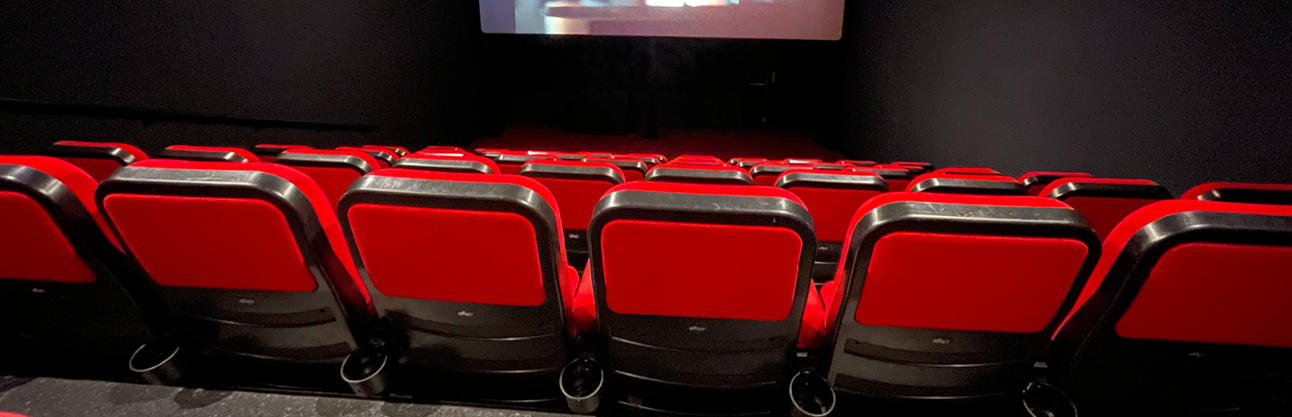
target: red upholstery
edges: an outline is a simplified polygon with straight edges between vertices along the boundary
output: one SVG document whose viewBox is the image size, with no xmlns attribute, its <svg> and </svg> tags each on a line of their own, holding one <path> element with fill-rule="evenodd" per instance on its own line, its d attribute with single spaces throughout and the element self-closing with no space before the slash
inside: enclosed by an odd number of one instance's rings
<svg viewBox="0 0 1292 417">
<path fill-rule="evenodd" d="M 201 146 L 179 145 L 167 146 L 167 150 L 186 151 L 215 152 L 232 152 L 244 158 L 249 162 L 261 162 L 259 158 L 249 150 L 233 147 L 213 147 Z"/>
<path fill-rule="evenodd" d="M 1027 188 L 1028 195 L 1037 196 L 1041 195 L 1041 193 L 1049 184 L 1055 180 L 1065 178 L 1093 178 L 1092 174 L 1081 172 L 1038 171 L 1035 171 L 1026 173 L 1018 178 Z M 1043 181 L 1032 183 L 1033 177 L 1055 177 L 1054 180 Z"/>
<path fill-rule="evenodd" d="M 375 153 L 379 154 L 383 153 L 390 156 L 392 161 L 396 161 L 400 159 L 400 156 L 392 150 L 379 147 L 343 147 L 337 147 L 336 150 L 351 151 L 356 151 L 361 152 L 373 157 L 373 159 L 378 163 L 372 167 L 375 169 L 382 169 L 389 168 L 392 163 L 388 163 L 385 159 L 381 158 L 373 154 Z"/>
<path fill-rule="evenodd" d="M 626 169 L 617 165 L 620 169 L 625 182 L 639 181 L 644 179 L 644 173 L 635 169 Z M 638 161 L 638 162 L 642 161 L 641 159 L 626 157 L 605 158 L 593 157 L 588 157 L 581 160 L 584 162 L 601 162 L 615 165 L 614 161 L 619 160 Z M 645 166 L 645 161 L 641 163 Z"/>
<path fill-rule="evenodd" d="M 27 166 L 38 170 L 62 182 L 77 198 L 109 240 L 120 249 L 120 244 L 108 226 L 95 201 L 95 191 L 99 182 L 76 165 L 59 158 L 40 156 L 0 156 L 0 165 L 18 165 Z"/>
<path fill-rule="evenodd" d="M 984 181 L 1019 182 L 1013 178 L 1001 175 L 973 174 L 955 174 L 944 172 L 940 170 L 933 172 L 919 175 L 910 181 L 905 191 L 910 191 L 911 187 L 923 181 L 936 178 L 941 179 L 954 179 L 959 180 Z"/>
<path fill-rule="evenodd" d="M 478 162 L 484 164 L 489 167 L 492 172 L 496 174 L 500 172 L 499 166 L 492 160 L 473 154 L 446 154 L 424 153 L 420 153 L 410 154 L 403 159 L 423 159 L 446 160 L 468 160 Z"/>
<path fill-rule="evenodd" d="M 402 157 L 411 154 L 406 148 L 398 146 L 371 145 L 363 145 L 362 148 L 375 149 L 386 150 L 391 152 L 397 157 Z"/>
<path fill-rule="evenodd" d="M 373 283 L 384 295 L 432 300 L 501 305 L 524 306 L 542 305 L 545 300 L 535 229 L 527 219 L 512 213 L 450 209 L 419 208 L 370 204 L 353 205 L 348 214 L 355 242 Z M 439 181 L 508 184 L 524 187 L 534 191 L 552 208 L 558 231 L 562 230 L 561 211 L 553 194 L 535 179 L 512 175 L 483 175 L 394 168 L 375 172 L 369 175 Z M 554 261 L 561 267 L 560 288 L 567 314 L 572 313 L 579 275 L 565 264 L 564 238 L 558 240 L 560 257 Z M 428 274 L 426 265 L 433 265 L 435 274 Z"/>
<path fill-rule="evenodd" d="M 595 295 L 593 290 L 591 261 L 589 260 L 585 268 L 578 285 L 577 291 L 571 311 L 572 325 L 576 333 L 581 332 L 592 332 L 598 330 L 595 303 Z"/>
<path fill-rule="evenodd" d="M 59 141 L 54 143 L 54 146 L 76 146 L 99 147 L 119 148 L 125 151 L 135 157 L 136 162 L 148 159 L 148 155 L 139 148 L 129 144 L 123 143 L 96 142 L 80 141 Z"/>
<path fill-rule="evenodd" d="M 1251 183 L 1229 182 L 1211 182 L 1198 185 L 1185 192 L 1180 198 L 1187 200 L 1197 200 L 1202 195 L 1218 189 L 1236 189 L 1255 190 L 1278 191 L 1292 192 L 1292 184 L 1268 183 Z"/>
<path fill-rule="evenodd" d="M 351 167 L 340 164 L 333 166 L 314 166 L 296 165 L 292 162 L 286 161 L 277 161 L 289 166 L 310 177 L 325 194 L 330 205 L 334 208 L 351 184 L 363 174 Z M 382 164 L 375 158 L 365 152 L 356 150 L 289 149 L 279 155 L 298 154 L 337 155 L 353 156 L 361 159 L 374 169 L 378 169 Z"/>
<path fill-rule="evenodd" d="M 681 170 L 710 171 L 719 171 L 736 172 L 745 177 L 748 177 L 748 173 L 744 170 L 734 166 L 724 165 L 693 165 L 686 163 L 670 162 L 670 163 L 658 165 L 648 170 L 647 175 L 649 178 L 651 171 L 658 169 Z"/>
<path fill-rule="evenodd" d="M 1292 280 L 1287 276 L 1292 269 L 1292 254 L 1287 247 L 1271 247 L 1234 244 L 1188 243 L 1169 249 L 1154 268 L 1130 307 L 1116 325 L 1116 332 L 1123 337 L 1213 343 L 1292 347 L 1292 333 L 1270 330 L 1292 328 L 1292 304 L 1286 303 L 1287 295 L 1292 293 Z M 1132 237 L 1151 222 L 1177 214 L 1196 211 L 1277 216 L 1292 216 L 1292 206 L 1266 205 L 1190 200 L 1163 200 L 1144 207 L 1127 216 L 1103 241 L 1103 254 L 1071 312 L 1077 312 L 1102 284 L 1118 256 Z"/>
<path fill-rule="evenodd" d="M 419 151 L 446 152 L 453 152 L 468 153 L 460 147 L 446 146 L 428 146 Z"/>
<path fill-rule="evenodd" d="M 871 256 L 861 300 L 855 319 L 862 324 L 902 327 L 1009 332 L 1033 332 L 1041 330 L 1053 317 L 1076 276 L 1086 255 L 1085 246 L 1076 241 L 1042 238 L 1000 237 L 938 233 L 895 232 L 880 239 Z M 987 196 L 905 192 L 885 194 L 872 198 L 856 211 L 845 236 L 852 236 L 859 221 L 873 210 L 890 203 L 919 202 L 990 206 L 1053 208 L 1070 208 L 1059 201 L 1039 197 Z M 846 280 L 846 262 L 840 262 L 834 280 L 822 287 L 830 332 L 839 312 L 843 294 L 836 287 Z M 844 239 L 843 254 L 849 253 L 850 239 Z"/>
<path fill-rule="evenodd" d="M 16 192 L 0 191 L 0 212 L 5 213 L 0 218 L 0 279 L 10 279 L 80 283 L 94 282 L 96 275 L 74 250 L 67 238 L 40 204 L 26 195 Z"/>
<path fill-rule="evenodd" d="M 784 320 L 792 307 L 802 245 L 798 235 L 788 229 L 777 227 L 684 223 L 638 220 L 613 220 L 601 232 L 602 269 L 605 275 L 607 308 L 621 314 L 714 318 L 768 321 Z M 803 204 L 789 191 L 773 188 L 653 182 L 635 182 L 617 186 L 609 192 L 644 191 L 695 194 L 785 198 Z M 820 304 L 812 302 L 816 292 L 811 290 L 801 327 L 799 344 L 817 346 L 822 342 Z M 589 277 L 580 287 L 580 295 L 576 300 L 575 318 L 582 323 L 593 322 L 595 309 Z M 732 242 L 754 242 L 759 245 L 740 245 Z"/>
<path fill-rule="evenodd" d="M 97 182 L 101 182 L 123 165 L 119 161 L 105 158 L 60 156 L 56 158 L 72 163 L 91 176 Z M 131 145 L 123 143 L 108 143 L 73 141 L 60 141 L 54 143 L 54 147 L 65 146 L 81 146 L 115 148 L 119 148 L 134 156 L 136 162 L 148 159 L 147 155 L 140 149 Z"/>
<path fill-rule="evenodd" d="M 905 170 L 895 173 L 895 168 L 873 167 L 864 167 L 854 166 L 846 169 L 844 171 L 863 172 L 872 172 L 884 178 L 889 187 L 889 192 L 904 192 L 913 181 L 907 178 L 911 171 Z M 903 177 L 898 179 L 894 173 Z"/>
<path fill-rule="evenodd" d="M 882 193 L 877 191 L 822 188 L 807 186 L 799 186 L 786 188 L 801 198 L 805 206 L 812 215 L 815 229 L 818 240 L 824 242 L 842 242 L 848 229 L 852 218 L 857 209 L 870 199 Z M 827 173 L 831 175 L 845 175 L 879 177 L 875 173 L 865 172 L 835 171 L 822 172 L 805 169 L 795 169 L 786 172 L 782 177 L 791 173 L 799 172 Z"/>
<path fill-rule="evenodd" d="M 1106 238 L 1113 229 L 1128 215 L 1140 208 L 1158 201 L 1158 198 L 1135 198 L 1084 196 L 1073 196 L 1062 201 L 1082 213 L 1090 223 L 1101 239 Z M 1049 196 L 1056 189 L 1066 184 L 1075 182 L 1097 184 L 1128 185 L 1158 185 L 1154 182 L 1148 180 L 1126 179 L 1082 178 L 1064 178 L 1053 182 L 1041 192 L 1040 196 Z"/>
<path fill-rule="evenodd" d="M 374 287 L 387 296 L 468 303 L 525 306 L 539 306 L 545 302 L 545 294 L 534 226 L 519 214 L 509 213 L 365 204 L 357 204 L 349 209 L 348 215 L 354 239 Z"/>
<path fill-rule="evenodd" d="M 526 163 L 537 160 L 546 160 L 559 161 L 559 157 L 551 156 L 535 155 L 524 152 L 508 152 L 503 155 L 515 155 L 534 156 L 534 158 L 528 158 L 522 161 L 510 161 L 500 160 L 496 161 L 500 170 L 498 172 L 502 174 L 514 175 L 518 174 L 522 166 Z"/>
<path fill-rule="evenodd" d="M 716 157 L 707 155 L 681 155 L 671 160 L 674 162 L 682 162 L 705 163 L 713 163 L 715 162 L 720 165 L 726 164 L 720 159 Z"/>
<path fill-rule="evenodd" d="M 556 198 L 556 204 L 561 207 L 562 221 L 566 230 L 587 230 L 588 224 L 592 218 L 593 210 L 600 199 L 609 189 L 617 184 L 606 181 L 604 177 L 590 177 L 586 179 L 536 177 L 532 177 L 546 187 Z M 561 161 L 540 160 L 531 162 L 525 165 L 546 165 L 611 168 L 622 179 L 626 175 L 616 166 L 603 162 Z"/>
<path fill-rule="evenodd" d="M 309 291 L 316 286 L 301 257 L 283 214 L 274 206 L 264 201 L 229 198 L 122 194 L 110 194 L 104 198 L 104 208 L 131 251 L 156 282 L 162 285 L 206 288 L 278 291 Z M 279 177 L 292 183 L 308 198 L 331 247 L 344 267 L 346 276 L 330 276 L 333 281 L 342 280 L 338 285 L 357 285 L 367 309 L 372 310 L 366 289 L 358 279 L 358 274 L 331 206 L 318 186 L 305 174 L 285 166 L 267 163 L 236 164 L 174 160 L 147 160 L 131 166 L 142 168 L 241 171 L 258 171 Z"/>
</svg>

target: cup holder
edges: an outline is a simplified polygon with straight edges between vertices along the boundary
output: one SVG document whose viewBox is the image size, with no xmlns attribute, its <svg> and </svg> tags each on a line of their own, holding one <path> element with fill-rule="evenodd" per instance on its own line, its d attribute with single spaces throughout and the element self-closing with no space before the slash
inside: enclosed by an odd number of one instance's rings
<svg viewBox="0 0 1292 417">
<path fill-rule="evenodd" d="M 385 392 L 389 385 L 389 373 L 387 369 L 390 357 L 385 347 L 371 344 L 363 346 L 345 358 L 341 366 L 341 377 L 352 389 L 357 394 L 367 396 L 378 396 Z"/>
<path fill-rule="evenodd" d="M 1078 413 L 1075 406 L 1063 391 L 1049 384 L 1033 382 L 1023 391 L 1022 400 L 1022 416 L 1027 417 L 1077 417 Z"/>
<path fill-rule="evenodd" d="M 821 417 L 829 415 L 835 408 L 837 398 L 835 392 L 828 382 L 819 375 L 811 372 L 800 372 L 790 380 L 789 389 L 789 394 L 792 406 L 791 417 Z"/>
<path fill-rule="evenodd" d="M 138 374 L 151 384 L 158 385 L 167 385 L 175 383 L 182 378 L 187 367 L 188 356 L 178 341 L 171 337 L 164 337 L 141 345 L 132 355 L 129 360 L 129 367 L 131 371 Z"/>
<path fill-rule="evenodd" d="M 590 414 L 595 412 L 599 406 L 602 387 L 604 382 L 604 372 L 599 364 L 593 358 L 583 357 L 573 361 L 563 369 L 559 379 L 559 383 L 562 393 L 565 397 L 570 411 L 581 414 Z"/>
</svg>

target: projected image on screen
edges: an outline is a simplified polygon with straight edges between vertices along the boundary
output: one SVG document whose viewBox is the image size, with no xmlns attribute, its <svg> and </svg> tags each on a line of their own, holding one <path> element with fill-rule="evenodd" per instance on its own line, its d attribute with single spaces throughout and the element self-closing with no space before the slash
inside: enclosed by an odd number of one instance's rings
<svg viewBox="0 0 1292 417">
<path fill-rule="evenodd" d="M 574 35 L 646 36 L 776 39 L 838 40 L 841 36 L 844 0 L 480 0 L 482 30 L 487 33 Z"/>
</svg>

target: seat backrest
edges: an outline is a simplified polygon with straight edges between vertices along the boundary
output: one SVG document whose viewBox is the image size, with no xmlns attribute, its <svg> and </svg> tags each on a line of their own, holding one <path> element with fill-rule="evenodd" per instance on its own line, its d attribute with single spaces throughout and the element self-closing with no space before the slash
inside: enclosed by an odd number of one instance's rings
<svg viewBox="0 0 1292 417">
<path fill-rule="evenodd" d="M 672 160 L 672 162 L 683 162 L 693 164 L 718 165 L 723 165 L 727 164 L 717 157 L 706 155 L 680 155 Z"/>
<path fill-rule="evenodd" d="M 810 166 L 817 163 L 822 163 L 823 161 L 819 159 L 797 158 L 788 158 L 781 161 L 782 162 L 790 165 L 803 166 Z"/>
<path fill-rule="evenodd" d="M 619 168 L 624 175 L 624 182 L 642 181 L 649 168 L 646 163 L 639 159 L 627 157 L 606 158 L 592 157 L 587 157 L 581 160 L 587 162 L 593 162 L 608 163 Z"/>
<path fill-rule="evenodd" d="M 763 407 L 786 383 L 805 305 L 811 289 L 809 277 L 816 240 L 810 215 L 794 194 L 778 188 L 670 183 L 644 181 L 620 185 L 608 192 L 598 205 L 590 228 L 592 281 L 598 326 L 602 335 L 600 351 L 610 382 L 625 388 L 621 394 L 639 399 L 642 408 L 670 409 L 681 404 L 702 404 L 734 414 Z M 753 391 L 755 398 L 741 403 L 707 396 L 713 388 L 730 392 Z"/>
<path fill-rule="evenodd" d="M 351 184 L 360 177 L 379 168 L 380 162 L 364 151 L 349 150 L 291 149 L 281 153 L 275 160 L 276 163 L 289 166 L 309 176 L 323 192 L 330 204 L 334 207 Z"/>
<path fill-rule="evenodd" d="M 657 165 L 668 161 L 667 158 L 660 154 L 628 153 L 630 154 L 625 154 L 615 155 L 618 157 L 629 157 L 639 159 L 651 166 Z"/>
<path fill-rule="evenodd" d="M 175 330 L 213 349 L 233 355 L 291 362 L 339 362 L 358 346 L 350 329 L 368 316 L 369 301 L 347 252 L 341 228 L 322 190 L 307 175 L 283 165 L 266 163 L 237 164 L 154 159 L 123 168 L 101 184 L 96 194 L 97 202 L 127 253 L 140 264 L 173 313 L 193 324 Z"/>
<path fill-rule="evenodd" d="M 551 160 L 556 161 L 560 159 L 555 156 L 543 155 L 533 155 L 522 152 L 520 153 L 504 153 L 497 156 L 494 160 L 499 168 L 499 173 L 504 174 L 514 175 L 519 173 L 521 167 L 526 163 L 537 160 Z"/>
<path fill-rule="evenodd" d="M 1262 183 L 1214 182 L 1197 185 L 1185 192 L 1180 198 L 1187 200 L 1197 200 L 1265 204 L 1292 205 L 1292 184 Z"/>
<path fill-rule="evenodd" d="M 877 162 L 868 160 L 840 160 L 835 163 L 840 164 L 844 164 L 853 166 L 858 167 L 866 167 L 875 166 Z"/>
<path fill-rule="evenodd" d="M 398 146 L 374 145 L 363 145 L 362 148 L 375 149 L 379 149 L 388 151 L 393 153 L 397 158 L 402 158 L 406 156 L 411 153 L 405 148 Z"/>
<path fill-rule="evenodd" d="M 556 199 L 555 203 L 560 207 L 563 229 L 581 231 L 586 230 L 591 218 L 593 209 L 602 196 L 614 186 L 625 182 L 623 173 L 617 166 L 604 162 L 556 161 L 539 160 L 525 164 L 520 170 L 519 175 L 535 179 L 546 187 Z"/>
<path fill-rule="evenodd" d="M 788 190 L 798 196 L 812 215 L 818 242 L 842 243 L 854 214 L 866 201 L 888 191 L 888 186 L 879 175 L 868 172 L 840 171 L 820 171 L 808 169 L 794 169 L 782 174 L 776 182 L 776 187 Z"/>
<path fill-rule="evenodd" d="M 900 192 L 905 191 L 914 176 L 911 172 L 905 169 L 876 167 L 861 167 L 854 166 L 844 170 L 859 172 L 869 172 L 878 175 L 885 180 L 889 187 L 889 192 Z"/>
<path fill-rule="evenodd" d="M 1050 184 L 1056 180 L 1064 178 L 1091 178 L 1094 176 L 1088 173 L 1077 172 L 1039 171 L 1035 171 L 1027 173 L 1018 178 L 1026 189 L 1028 195 L 1036 196 L 1040 196 L 1042 191 Z"/>
<path fill-rule="evenodd" d="M 499 167 L 490 159 L 472 154 L 436 154 L 419 152 L 400 159 L 393 167 L 399 168 L 446 172 L 467 173 L 496 174 L 500 172 Z"/>
<path fill-rule="evenodd" d="M 0 337 L 15 346 L 32 342 L 31 349 L 90 351 L 95 355 L 108 353 L 127 354 L 144 342 L 161 319 L 159 305 L 148 302 L 148 288 L 139 286 L 127 267 L 106 223 L 94 203 L 96 180 L 75 165 L 53 157 L 37 156 L 0 156 L 0 218 Z"/>
<path fill-rule="evenodd" d="M 765 186 L 775 186 L 776 180 L 784 173 L 797 167 L 778 161 L 757 164 L 748 170 L 754 185 Z"/>
<path fill-rule="evenodd" d="M 419 152 L 445 152 L 468 153 L 460 147 L 449 146 L 428 146 L 420 150 Z"/>
<path fill-rule="evenodd" d="M 161 158 L 193 161 L 226 162 L 244 163 L 251 162 L 260 162 L 259 158 L 249 150 L 232 147 L 212 147 L 204 146 L 172 145 L 161 151 L 156 157 Z"/>
<path fill-rule="evenodd" d="M 753 185 L 753 181 L 745 171 L 737 167 L 726 165 L 689 165 L 672 162 L 651 168 L 644 177 L 645 181 L 688 183 L 697 184 L 742 185 Z"/>
<path fill-rule="evenodd" d="M 578 276 L 565 262 L 560 211 L 552 194 L 534 179 L 513 175 L 484 175 L 400 169 L 381 170 L 361 178 L 342 199 L 339 213 L 352 253 L 375 306 L 387 327 L 397 329 L 399 348 L 411 364 L 478 375 L 493 374 L 504 378 L 554 376 L 568 360 L 569 335 L 564 314 L 572 299 Z"/>
<path fill-rule="evenodd" d="M 932 164 L 927 162 L 901 161 L 896 161 L 889 164 L 893 165 L 914 166 L 923 168 L 927 172 L 931 172 L 937 168 Z"/>
<path fill-rule="evenodd" d="M 304 145 L 272 144 L 257 144 L 250 150 L 262 162 L 272 162 L 275 157 L 282 152 L 289 149 L 310 149 L 311 147 Z"/>
<path fill-rule="evenodd" d="M 1069 178 L 1063 178 L 1054 181 L 1042 191 L 1039 195 L 1060 200 L 1082 213 L 1088 220 L 1101 238 L 1106 237 L 1123 218 L 1138 209 L 1154 202 L 1174 198 L 1168 190 L 1152 181 L 1137 179 Z"/>
<path fill-rule="evenodd" d="M 1040 197 L 1011 197 L 918 193 L 889 193 L 871 199 L 856 212 L 843 249 L 844 258 L 834 280 L 822 287 L 832 348 L 828 379 L 838 390 L 881 397 L 962 399 L 999 396 L 1025 385 L 1033 364 L 1041 358 L 1050 336 L 1076 300 L 1100 253 L 1099 240 L 1081 214 L 1059 202 Z"/>
<path fill-rule="evenodd" d="M 61 159 L 79 167 L 97 181 L 101 181 L 109 176 L 117 169 L 132 163 L 148 159 L 147 155 L 140 149 L 129 144 L 121 143 L 87 142 L 83 141 L 57 141 L 43 154 Z"/>
<path fill-rule="evenodd" d="M 1223 410 L 1254 411 L 1268 410 L 1276 389 L 1292 367 L 1292 290 L 1292 207 L 1193 200 L 1172 200 L 1153 203 L 1128 216 L 1105 238 L 1101 259 L 1074 310 L 1055 335 L 1052 358 L 1048 362 L 1054 378 L 1085 413 L 1093 415 L 1200 415 Z"/>
<path fill-rule="evenodd" d="M 743 169 L 748 170 L 754 166 L 761 163 L 767 162 L 767 159 L 763 158 L 733 158 L 727 162 L 731 165 L 739 167 Z"/>
<path fill-rule="evenodd" d="M 907 170 L 913 177 L 927 173 L 927 169 L 921 166 L 909 165 L 881 164 L 879 165 L 873 165 L 868 168 L 877 169 L 894 169 Z"/>
<path fill-rule="evenodd" d="M 374 147 L 343 147 L 336 147 L 337 150 L 344 150 L 364 152 L 373 157 L 378 163 L 375 169 L 382 169 L 391 167 L 401 158 L 397 153 L 392 150 Z"/>
<path fill-rule="evenodd" d="M 958 175 L 990 175 L 994 176 L 1002 174 L 996 170 L 984 167 L 947 167 L 932 171 L 939 173 Z"/>
<path fill-rule="evenodd" d="M 1026 190 L 1021 183 L 1010 177 L 996 175 L 958 174 L 950 174 L 943 172 L 935 172 L 921 175 L 912 180 L 905 191 L 912 192 L 921 192 L 953 194 L 1016 196 L 1026 196 Z"/>
</svg>

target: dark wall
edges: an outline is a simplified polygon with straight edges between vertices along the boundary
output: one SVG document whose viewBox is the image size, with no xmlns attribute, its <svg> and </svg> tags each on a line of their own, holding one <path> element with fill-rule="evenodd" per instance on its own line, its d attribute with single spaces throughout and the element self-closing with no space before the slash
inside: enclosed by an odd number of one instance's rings
<svg viewBox="0 0 1292 417">
<path fill-rule="evenodd" d="M 475 1 L 294 1 L 236 2 L 219 0 L 191 2 L 133 1 L 8 2 L 0 8 L 0 97 L 56 103 L 71 103 L 277 121 L 301 121 L 374 127 L 369 133 L 323 129 L 260 129 L 216 123 L 150 123 L 114 117 L 53 116 L 34 114 L 18 105 L 0 113 L 0 134 L 6 138 L 2 148 L 24 150 L 61 138 L 129 141 L 152 150 L 174 142 L 229 145 L 276 141 L 328 146 L 361 142 L 415 145 L 434 143 L 467 144 L 478 135 L 480 113 L 479 49 L 482 43 Z"/>
<path fill-rule="evenodd" d="M 1031 170 L 1085 170 L 1100 176 L 1152 178 L 1178 192 L 1206 180 L 1292 181 L 1292 2 L 1171 2 L 1155 1 L 1033 2 L 942 0 L 925 1 L 877 0 L 848 3 L 845 33 L 846 80 L 840 143 L 848 155 L 859 158 L 928 160 L 943 166 L 989 166 L 1016 175 Z"/>
</svg>

